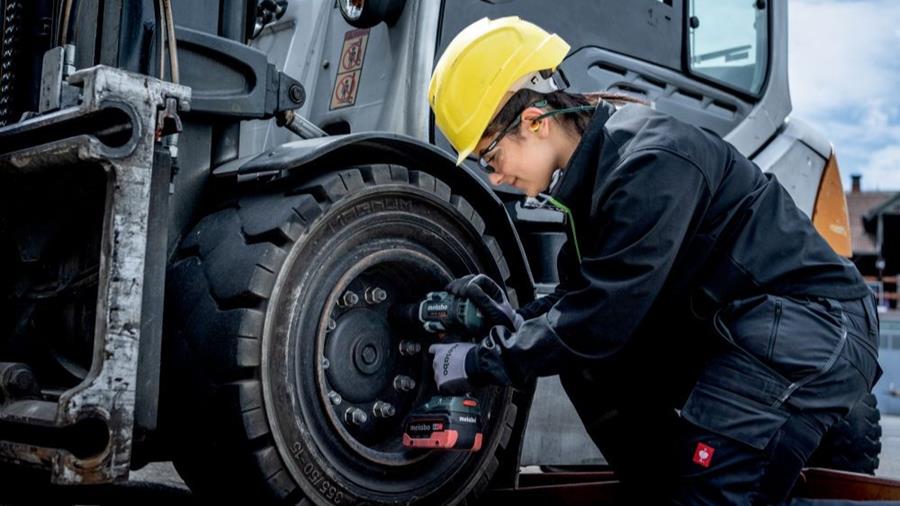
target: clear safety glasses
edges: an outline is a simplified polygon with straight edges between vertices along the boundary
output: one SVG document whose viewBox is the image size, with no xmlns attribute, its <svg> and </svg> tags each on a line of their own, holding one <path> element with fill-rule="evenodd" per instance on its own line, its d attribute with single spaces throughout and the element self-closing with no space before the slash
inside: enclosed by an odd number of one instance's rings
<svg viewBox="0 0 900 506">
<path fill-rule="evenodd" d="M 516 128 L 522 121 L 521 113 L 507 125 L 498 134 L 485 149 L 480 152 L 477 158 L 469 156 L 469 159 L 476 162 L 481 169 L 489 175 L 497 171 L 491 164 L 492 159 L 491 154 L 496 148 L 503 137 Z M 544 113 L 536 117 L 531 121 L 535 122 L 544 118 L 559 114 L 594 110 L 596 106 L 579 106 L 575 107 L 553 110 Z M 533 103 L 526 107 L 536 107 L 540 108 L 548 106 L 547 100 L 543 99 Z"/>
</svg>

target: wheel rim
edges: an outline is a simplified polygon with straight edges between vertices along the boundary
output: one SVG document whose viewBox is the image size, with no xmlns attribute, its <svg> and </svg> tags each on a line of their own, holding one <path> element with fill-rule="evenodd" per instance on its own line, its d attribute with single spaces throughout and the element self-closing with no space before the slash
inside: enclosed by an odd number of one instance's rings
<svg viewBox="0 0 900 506">
<path fill-rule="evenodd" d="M 362 457 L 376 464 L 395 466 L 408 465 L 421 460 L 426 453 L 407 450 L 400 443 L 401 422 L 429 393 L 427 350 L 429 337 L 426 332 L 411 325 L 402 325 L 389 315 L 391 305 L 412 302 L 424 286 L 442 286 L 452 278 L 446 267 L 418 252 L 407 249 L 392 249 L 371 254 L 359 259 L 342 277 L 331 292 L 321 318 L 316 348 L 321 358 L 317 374 L 320 398 L 323 404 L 332 406 L 327 412 L 331 425 L 344 442 Z M 401 354 L 400 345 L 406 343 L 418 345 L 419 352 Z M 398 283 L 396 277 L 400 272 L 418 281 L 415 285 Z M 377 289 L 384 290 L 385 299 L 379 302 L 371 296 Z"/>
</svg>

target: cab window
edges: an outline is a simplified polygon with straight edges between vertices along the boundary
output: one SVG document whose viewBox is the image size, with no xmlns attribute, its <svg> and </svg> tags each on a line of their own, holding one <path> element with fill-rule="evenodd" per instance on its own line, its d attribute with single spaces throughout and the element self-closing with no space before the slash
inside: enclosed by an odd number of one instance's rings
<svg viewBox="0 0 900 506">
<path fill-rule="evenodd" d="M 764 84 L 768 66 L 768 20 L 765 0 L 689 0 L 688 31 L 688 63 L 690 72 L 752 95 L 758 96 Z"/>
</svg>

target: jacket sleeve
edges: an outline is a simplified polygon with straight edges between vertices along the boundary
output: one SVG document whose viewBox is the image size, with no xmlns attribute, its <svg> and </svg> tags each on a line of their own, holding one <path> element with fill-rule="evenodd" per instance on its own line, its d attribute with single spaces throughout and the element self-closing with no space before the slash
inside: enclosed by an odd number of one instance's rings
<svg viewBox="0 0 900 506">
<path fill-rule="evenodd" d="M 527 320 L 545 314 L 563 296 L 565 292 L 561 287 L 557 286 L 554 292 L 540 298 L 536 299 L 528 304 L 516 310 L 523 318 Z"/>
<path fill-rule="evenodd" d="M 626 344 L 652 306 L 663 287 L 684 240 L 696 226 L 709 202 L 710 190 L 703 172 L 695 163 L 675 153 L 662 149 L 642 149 L 625 158 L 594 191 L 596 209 L 591 224 L 576 223 L 582 237 L 591 237 L 581 247 L 586 253 L 580 264 L 580 279 L 575 288 L 562 294 L 545 315 L 527 320 L 518 331 L 474 350 L 470 361 L 472 376 L 483 383 L 505 383 L 522 384 L 534 377 L 556 374 L 573 363 L 597 361 L 614 355 Z M 497 369 L 501 362 L 506 374 Z"/>
</svg>

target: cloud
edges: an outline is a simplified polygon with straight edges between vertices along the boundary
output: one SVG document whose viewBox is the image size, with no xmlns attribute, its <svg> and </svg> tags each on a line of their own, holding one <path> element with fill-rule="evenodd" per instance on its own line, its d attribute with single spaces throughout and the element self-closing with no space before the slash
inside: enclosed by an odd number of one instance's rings
<svg viewBox="0 0 900 506">
<path fill-rule="evenodd" d="M 791 90 L 794 114 L 818 127 L 834 143 L 846 181 L 851 173 L 863 173 L 863 188 L 900 189 L 900 160 L 896 156 L 900 140 L 900 62 L 896 51 L 900 44 L 900 30 L 896 26 L 896 20 L 900 18 L 900 3 L 895 0 L 790 0 L 790 46 L 789 51 Z"/>
<path fill-rule="evenodd" d="M 891 145 L 883 148 L 873 153 L 867 166 L 863 167 L 861 171 L 864 175 L 864 182 L 866 177 L 870 179 L 867 189 L 876 190 L 893 190 L 900 189 L 900 145 Z"/>
</svg>

